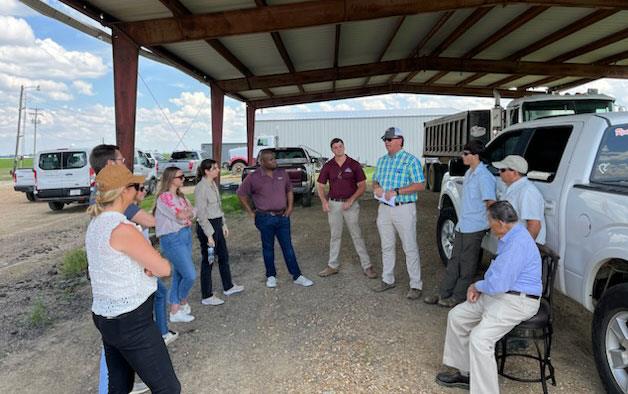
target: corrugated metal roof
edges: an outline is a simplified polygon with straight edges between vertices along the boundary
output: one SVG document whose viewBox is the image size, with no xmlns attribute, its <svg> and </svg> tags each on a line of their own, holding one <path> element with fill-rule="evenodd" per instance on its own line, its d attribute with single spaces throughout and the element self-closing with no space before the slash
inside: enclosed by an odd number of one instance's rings
<svg viewBox="0 0 628 394">
<path fill-rule="evenodd" d="M 413 108 L 409 109 L 373 110 L 337 111 L 305 112 L 266 112 L 260 111 L 256 116 L 256 121 L 296 120 L 315 119 L 339 119 L 362 118 L 395 118 L 402 117 L 443 116 L 458 112 L 458 110 L 451 108 Z"/>
</svg>

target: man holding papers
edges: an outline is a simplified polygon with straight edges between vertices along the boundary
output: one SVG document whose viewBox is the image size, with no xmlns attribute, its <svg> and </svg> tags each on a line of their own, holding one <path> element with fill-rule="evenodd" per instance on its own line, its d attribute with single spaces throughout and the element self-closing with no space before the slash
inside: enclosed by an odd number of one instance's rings
<svg viewBox="0 0 628 394">
<path fill-rule="evenodd" d="M 424 178 L 422 168 L 418 158 L 403 150 L 404 140 L 402 131 L 396 127 L 389 127 L 381 138 L 385 144 L 387 154 L 378 159 L 375 172 L 373 176 L 373 189 L 375 196 L 380 202 L 378 210 L 377 225 L 381 240 L 383 269 L 381 282 L 373 291 L 382 292 L 395 287 L 394 269 L 396 256 L 395 251 L 396 238 L 394 233 L 398 233 L 406 256 L 406 263 L 410 280 L 407 298 L 412 299 L 418 299 L 421 294 L 422 284 L 420 272 L 420 261 L 416 233 L 416 210 L 417 192 L 424 189 Z"/>
</svg>

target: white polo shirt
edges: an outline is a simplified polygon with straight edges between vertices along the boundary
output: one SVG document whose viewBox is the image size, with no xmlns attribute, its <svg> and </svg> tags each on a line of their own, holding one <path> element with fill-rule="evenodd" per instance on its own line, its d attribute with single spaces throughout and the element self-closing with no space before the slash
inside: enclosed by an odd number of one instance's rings
<svg viewBox="0 0 628 394">
<path fill-rule="evenodd" d="M 537 187 L 524 176 L 506 188 L 505 192 L 501 199 L 509 201 L 515 209 L 519 217 L 519 222 L 526 226 L 526 220 L 537 220 L 541 222 L 541 228 L 535 242 L 541 244 L 545 244 L 546 240 L 546 226 L 544 214 L 544 199 Z"/>
</svg>

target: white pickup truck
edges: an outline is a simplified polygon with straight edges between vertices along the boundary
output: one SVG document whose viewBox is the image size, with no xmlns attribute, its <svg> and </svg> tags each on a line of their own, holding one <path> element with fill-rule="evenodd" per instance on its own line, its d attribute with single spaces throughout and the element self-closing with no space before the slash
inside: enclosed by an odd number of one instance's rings
<svg viewBox="0 0 628 394">
<path fill-rule="evenodd" d="M 14 190 L 20 192 L 24 192 L 28 201 L 35 201 L 34 192 L 34 185 L 35 183 L 34 172 L 32 168 L 16 168 L 12 173 L 13 180 L 14 186 Z"/>
<path fill-rule="evenodd" d="M 594 313 L 592 331 L 592 340 L 596 364 L 603 384 L 609 393 L 628 393 L 628 116 L 626 112 L 556 117 L 518 124 L 507 129 L 488 144 L 484 157 L 488 163 L 500 160 L 511 154 L 521 155 L 529 162 L 528 178 L 535 183 L 545 199 L 545 217 L 547 228 L 546 244 L 560 255 L 557 273 L 556 288 Z M 460 210 L 463 169 L 452 160 L 449 172 L 443 178 L 439 204 L 440 214 L 437 227 L 438 251 L 445 263 L 451 255 L 453 231 Z M 495 168 L 488 167 L 498 179 L 498 198 L 504 187 Z"/>
<path fill-rule="evenodd" d="M 159 161 L 157 164 L 157 173 L 160 178 L 166 168 L 173 167 L 177 167 L 182 171 L 186 180 L 191 181 L 196 177 L 198 166 L 205 157 L 202 151 L 173 151 L 170 160 L 166 161 Z"/>
</svg>

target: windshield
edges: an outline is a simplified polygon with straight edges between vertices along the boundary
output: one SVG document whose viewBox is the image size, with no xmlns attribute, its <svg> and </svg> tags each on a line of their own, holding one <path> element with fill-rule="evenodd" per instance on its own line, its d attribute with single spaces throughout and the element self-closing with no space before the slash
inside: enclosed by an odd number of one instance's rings
<svg viewBox="0 0 628 394">
<path fill-rule="evenodd" d="M 523 120 L 528 121 L 548 117 L 569 115 L 591 113 L 603 113 L 612 111 L 612 101 L 606 100 L 557 100 L 553 101 L 543 101 L 523 103 Z"/>
<path fill-rule="evenodd" d="M 591 182 L 613 185 L 617 185 L 628 186 L 628 124 L 612 126 L 606 130 L 602 139 L 592 171 L 591 178 Z"/>
<path fill-rule="evenodd" d="M 180 151 L 176 152 L 173 152 L 171 158 L 173 160 L 198 160 L 199 158 L 197 152 L 191 151 Z"/>
</svg>

